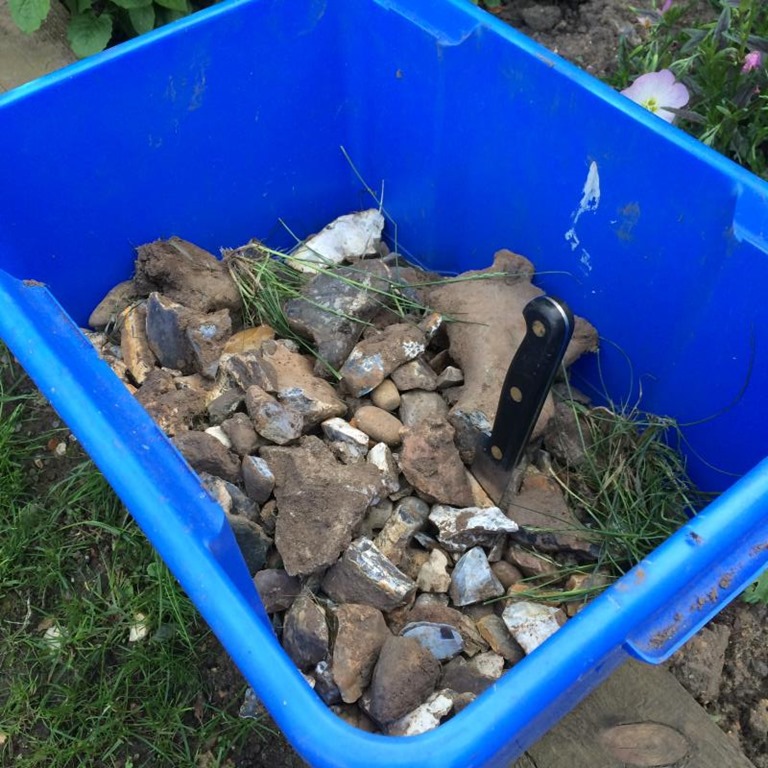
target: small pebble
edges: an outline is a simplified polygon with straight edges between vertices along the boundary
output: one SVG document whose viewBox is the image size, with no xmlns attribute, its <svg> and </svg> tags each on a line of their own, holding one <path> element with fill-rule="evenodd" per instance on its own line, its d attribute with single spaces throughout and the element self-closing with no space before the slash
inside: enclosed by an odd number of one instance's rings
<svg viewBox="0 0 768 768">
<path fill-rule="evenodd" d="M 389 379 L 385 379 L 382 383 L 377 386 L 370 394 L 371 399 L 375 406 L 390 412 L 396 410 L 400 405 L 401 400 L 399 391 L 394 383 Z"/>
<path fill-rule="evenodd" d="M 356 427 L 377 442 L 382 442 L 391 447 L 399 445 L 401 441 L 400 431 L 403 426 L 402 422 L 386 410 L 373 406 L 362 406 L 355 414 L 354 422 Z"/>
</svg>

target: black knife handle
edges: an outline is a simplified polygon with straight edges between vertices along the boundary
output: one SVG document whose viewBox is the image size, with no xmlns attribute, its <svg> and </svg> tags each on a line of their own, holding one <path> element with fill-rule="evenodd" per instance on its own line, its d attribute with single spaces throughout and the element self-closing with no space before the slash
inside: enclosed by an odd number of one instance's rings
<svg viewBox="0 0 768 768">
<path fill-rule="evenodd" d="M 528 303 L 523 310 L 527 328 L 525 337 L 514 356 L 506 375 L 502 389 L 487 450 L 488 456 L 498 463 L 499 469 L 508 470 L 515 466 L 522 456 L 573 333 L 574 319 L 572 312 L 565 303 L 550 296 L 539 296 Z"/>
</svg>

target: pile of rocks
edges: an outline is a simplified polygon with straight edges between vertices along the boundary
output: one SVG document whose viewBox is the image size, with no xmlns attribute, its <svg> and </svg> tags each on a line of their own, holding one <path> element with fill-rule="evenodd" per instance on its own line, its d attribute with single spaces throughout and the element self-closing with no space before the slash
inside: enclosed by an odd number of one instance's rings
<svg viewBox="0 0 768 768">
<path fill-rule="evenodd" d="M 508 510 L 493 505 L 468 470 L 479 436 L 490 429 L 505 371 L 526 331 L 521 308 L 541 291 L 532 284 L 533 266 L 524 258 L 502 250 L 489 268 L 440 283 L 385 251 L 371 222 L 378 212 L 365 212 L 366 235 L 356 253 L 347 250 L 330 266 L 305 268 L 303 295 L 285 303 L 287 322 L 321 355 L 323 363 L 266 326 L 241 328 L 242 298 L 227 266 L 235 259 L 266 258 L 254 242 L 218 258 L 177 237 L 139 247 L 134 278 L 112 290 L 90 317 L 90 340 L 172 440 L 225 511 L 285 650 L 329 707 L 358 726 L 391 734 L 413 734 L 432 727 L 465 705 L 562 625 L 567 615 L 560 607 L 523 600 L 521 579 L 550 575 L 557 567 L 545 553 L 556 551 L 578 558 L 590 558 L 592 544 L 573 533 L 578 524 L 546 467 L 551 454 L 566 464 L 581 461 L 584 446 L 569 408 L 549 398 L 534 431 L 530 464 Z M 596 347 L 596 332 L 579 318 L 565 363 Z M 407 295 L 432 310 L 404 318 L 391 309 L 397 297 Z M 338 383 L 328 379 L 328 366 L 340 371 Z"/>
</svg>

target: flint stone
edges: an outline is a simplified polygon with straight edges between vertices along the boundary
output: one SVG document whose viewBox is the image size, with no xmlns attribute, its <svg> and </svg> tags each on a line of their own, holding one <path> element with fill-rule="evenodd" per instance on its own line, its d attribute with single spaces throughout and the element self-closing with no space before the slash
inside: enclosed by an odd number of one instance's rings
<svg viewBox="0 0 768 768">
<path fill-rule="evenodd" d="M 228 489 L 228 483 L 222 479 L 206 472 L 199 472 L 198 475 L 200 480 L 205 488 L 212 497 L 226 513 L 232 512 L 232 499 Z"/>
<path fill-rule="evenodd" d="M 144 383 L 136 393 L 136 398 L 152 417 L 164 432 L 170 436 L 178 435 L 189 429 L 205 411 L 205 393 L 201 391 L 182 391 L 177 389 L 174 377 L 165 370 L 155 369 L 149 373 Z"/>
<path fill-rule="evenodd" d="M 249 417 L 243 413 L 234 413 L 231 417 L 221 422 L 220 426 L 231 442 L 233 451 L 243 457 L 253 454 L 263 443 L 262 439 L 257 434 Z M 259 499 L 253 498 L 260 503 Z"/>
<path fill-rule="evenodd" d="M 330 664 L 324 660 L 318 663 L 315 668 L 312 675 L 315 682 L 314 690 L 320 697 L 326 705 L 331 706 L 341 703 L 342 699 L 340 691 L 334 680 L 332 670 Z"/>
<path fill-rule="evenodd" d="M 451 599 L 454 605 L 461 606 L 469 605 L 504 594 L 504 588 L 491 569 L 484 551 L 481 547 L 475 547 L 465 553 L 456 564 L 452 573 L 450 592 Z"/>
<path fill-rule="evenodd" d="M 464 380 L 463 372 L 459 368 L 452 366 L 448 366 L 437 376 L 436 387 L 438 390 L 442 390 L 462 384 Z"/>
<path fill-rule="evenodd" d="M 210 424 L 220 424 L 236 413 L 244 401 L 245 395 L 244 391 L 236 387 L 230 387 L 225 389 L 220 394 L 212 396 L 207 405 L 207 410 Z"/>
<path fill-rule="evenodd" d="M 381 611 L 369 605 L 346 603 L 338 606 L 335 611 L 335 617 L 337 624 L 336 637 L 333 648 L 333 679 L 339 690 L 343 701 L 349 704 L 357 701 L 368 686 L 380 651 L 387 638 L 391 636 Z"/>
<path fill-rule="evenodd" d="M 133 381 L 139 386 L 143 384 L 150 372 L 154 370 L 156 362 L 156 358 L 150 347 L 146 331 L 147 312 L 146 305 L 142 303 L 128 308 L 121 316 L 121 323 L 120 346 L 122 358 Z"/>
<path fill-rule="evenodd" d="M 320 268 L 328 268 L 346 261 L 356 261 L 367 255 L 376 254 L 385 222 L 383 215 L 377 208 L 367 210 L 343 215 L 331 222 L 318 233 L 310 237 L 291 254 L 290 265 L 303 272 L 314 273 Z"/>
<path fill-rule="evenodd" d="M 247 352 L 232 354 L 222 354 L 220 364 L 222 373 L 238 388 L 245 391 L 252 385 L 258 386 L 266 392 L 273 393 L 277 391 L 277 375 L 273 366 L 263 358 L 259 351 L 254 350 Z"/>
<path fill-rule="evenodd" d="M 407 391 L 411 390 L 434 391 L 437 387 L 437 375 L 421 357 L 404 364 L 391 373 L 391 379 L 401 393 Z"/>
<path fill-rule="evenodd" d="M 497 506 L 484 508 L 472 507 L 459 508 L 446 505 L 435 505 L 430 512 L 429 519 L 438 529 L 438 541 L 452 552 L 463 552 L 472 547 L 492 544 L 498 535 L 518 532 L 518 525 L 507 517 Z"/>
<path fill-rule="evenodd" d="M 381 442 L 375 445 L 368 451 L 367 458 L 368 463 L 378 468 L 382 475 L 382 481 L 386 494 L 394 493 L 400 490 L 399 470 L 391 451 L 385 443 Z"/>
<path fill-rule="evenodd" d="M 249 571 L 252 576 L 265 566 L 268 549 L 271 545 L 272 541 L 258 524 L 239 515 L 228 514 L 227 519 L 232 529 Z"/>
<path fill-rule="evenodd" d="M 305 432 L 327 419 L 346 415 L 347 405 L 337 396 L 335 388 L 328 382 L 312 373 L 313 364 L 308 358 L 294 351 L 285 342 L 269 341 L 262 345 L 260 353 L 265 363 L 270 364 L 274 370 L 277 378 L 276 396 L 281 403 L 303 416 Z"/>
<path fill-rule="evenodd" d="M 414 427 L 426 421 L 445 421 L 448 416 L 448 407 L 442 396 L 436 392 L 411 391 L 401 394 L 400 417 L 405 427 Z"/>
<path fill-rule="evenodd" d="M 312 338 L 319 358 L 336 369 L 340 368 L 349 355 L 367 324 L 386 303 L 386 293 L 390 288 L 390 268 L 381 260 L 371 259 L 353 267 L 343 267 L 315 275 L 302 290 L 302 296 L 288 301 L 284 306 L 285 315 L 292 330 L 305 337 Z M 320 374 L 324 367 L 322 363 L 316 363 L 315 371 Z"/>
<path fill-rule="evenodd" d="M 271 496 L 275 483 L 275 478 L 266 461 L 260 457 L 250 456 L 244 456 L 242 460 L 242 474 L 246 492 L 251 499 L 259 504 L 264 503 Z"/>
<path fill-rule="evenodd" d="M 231 500 L 231 510 L 232 514 L 239 515 L 254 522 L 261 523 L 259 506 L 251 499 L 236 485 L 230 482 L 224 481 L 227 490 Z"/>
<path fill-rule="evenodd" d="M 238 314 L 243 310 L 240 294 L 225 264 L 206 251 L 193 244 L 176 237 L 165 241 L 160 240 L 138 247 L 134 281 L 138 294 L 145 295 L 157 291 L 188 308 L 205 313 L 226 309 Z"/>
<path fill-rule="evenodd" d="M 350 602 L 366 604 L 385 612 L 406 604 L 415 594 L 416 584 L 380 553 L 371 540 L 364 538 L 358 538 L 348 547 L 341 559 L 328 570 L 322 582 L 322 589 L 330 598 L 339 603 Z"/>
<path fill-rule="evenodd" d="M 363 536 L 373 539 L 375 534 L 382 529 L 393 512 L 394 508 L 394 503 L 389 499 L 384 499 L 369 508 L 359 529 L 356 538 Z"/>
<path fill-rule="evenodd" d="M 188 321 L 185 332 L 191 352 L 193 365 L 196 370 L 209 379 L 214 379 L 218 370 L 220 356 L 225 342 L 231 335 L 232 323 L 230 314 L 228 310 L 224 309 L 217 312 L 204 315 L 193 315 Z"/>
<path fill-rule="evenodd" d="M 464 640 L 464 653 L 469 656 L 475 656 L 479 651 L 487 650 L 488 646 L 479 633 L 473 620 L 458 610 L 436 601 L 436 598 L 442 598 L 442 595 L 426 595 L 420 595 L 416 603 L 407 613 L 405 622 L 427 622 L 448 624 L 458 630 Z M 421 599 L 422 598 L 430 598 L 428 602 Z"/>
<path fill-rule="evenodd" d="M 566 618 L 558 607 L 523 601 L 512 603 L 505 608 L 502 614 L 502 618 L 507 628 L 526 654 L 530 654 L 534 650 L 559 629 Z"/>
<path fill-rule="evenodd" d="M 216 438 L 220 442 L 228 449 L 232 449 L 232 444 L 229 438 L 219 426 L 208 427 L 208 428 L 204 430 L 206 434 L 208 434 Z"/>
<path fill-rule="evenodd" d="M 388 326 L 375 336 L 363 340 L 356 344 L 340 371 L 342 381 L 352 396 L 359 397 L 369 392 L 377 386 L 397 368 L 404 363 L 414 359 L 424 352 L 426 345 L 425 333 L 415 325 L 400 323 Z"/>
<path fill-rule="evenodd" d="M 540 473 L 533 473 L 529 471 L 525 476 L 519 493 L 512 498 L 515 517 L 522 529 L 513 537 L 521 543 L 534 547 L 538 551 L 555 553 L 565 551 L 590 559 L 596 558 L 600 552 L 597 544 L 589 539 L 589 534 L 569 507 L 557 482 L 552 478 Z M 528 528 L 539 529 L 546 529 L 546 531 L 528 531 Z"/>
<path fill-rule="evenodd" d="M 397 504 L 393 512 L 376 538 L 374 544 L 384 557 L 388 558 L 394 565 L 399 565 L 414 534 L 424 526 L 429 515 L 429 505 L 415 497 L 408 497 Z"/>
<path fill-rule="evenodd" d="M 403 426 L 402 422 L 390 413 L 375 406 L 362 406 L 355 412 L 354 421 L 358 428 L 376 442 L 383 442 L 392 447 L 399 445 L 401 441 L 400 433 Z"/>
<path fill-rule="evenodd" d="M 434 690 L 440 673 L 440 663 L 416 639 L 392 636 L 385 641 L 374 670 L 371 685 L 365 697 L 365 703 L 368 713 L 376 722 L 385 727 L 412 711 L 426 700 Z"/>
<path fill-rule="evenodd" d="M 196 431 L 189 431 L 176 435 L 173 439 L 174 444 L 194 470 L 198 472 L 206 472 L 234 483 L 238 482 L 240 478 L 240 461 L 233 453 L 223 446 L 219 440 L 207 433 Z"/>
<path fill-rule="evenodd" d="M 283 647 L 299 669 L 304 672 L 315 666 L 327 657 L 329 652 L 329 632 L 325 612 L 309 592 L 303 591 L 294 601 L 285 616 L 282 637 Z"/>
<path fill-rule="evenodd" d="M 400 635 L 404 637 L 412 637 L 418 640 L 436 658 L 441 661 L 450 659 L 461 653 L 464 647 L 464 641 L 458 630 L 449 624 L 429 622 L 410 622 L 401 630 Z"/>
<path fill-rule="evenodd" d="M 417 586 L 420 591 L 430 593 L 447 593 L 451 584 L 451 575 L 447 572 L 448 558 L 440 549 L 434 549 L 430 552 L 429 559 L 422 567 L 419 572 L 417 579 Z"/>
<path fill-rule="evenodd" d="M 253 385 L 246 390 L 245 399 L 246 407 L 256 432 L 267 440 L 278 445 L 285 445 L 298 439 L 302 435 L 304 424 L 302 415 L 286 407 L 258 386 Z"/>
<path fill-rule="evenodd" d="M 370 396 L 374 405 L 386 411 L 391 412 L 396 410 L 400 405 L 401 399 L 400 394 L 395 384 L 390 379 L 386 379 L 371 391 Z"/>
<path fill-rule="evenodd" d="M 146 303 L 146 334 L 149 347 L 161 366 L 181 371 L 187 373 L 191 371 L 192 361 L 192 352 L 186 330 L 192 316 L 191 310 L 157 293 L 151 293 Z"/>
<path fill-rule="evenodd" d="M 447 689 L 434 692 L 422 705 L 388 726 L 387 734 L 391 736 L 412 736 L 427 732 L 439 726 L 442 720 L 449 715 L 454 706 L 455 692 Z"/>
<path fill-rule="evenodd" d="M 119 283 L 112 288 L 93 310 L 88 321 L 88 325 L 95 330 L 101 330 L 114 323 L 118 317 L 140 297 L 132 280 L 127 280 Z"/>
<path fill-rule="evenodd" d="M 495 653 L 483 653 L 468 661 L 460 657 L 451 660 L 443 667 L 440 683 L 441 687 L 448 688 L 459 693 L 470 693 L 479 695 L 498 680 L 503 672 L 503 658 Z"/>
<path fill-rule="evenodd" d="M 368 452 L 369 439 L 368 435 L 352 426 L 338 416 L 321 422 L 322 430 L 331 443 L 331 448 L 338 457 L 347 463 L 352 463 L 363 460 Z M 338 444 L 334 450 L 334 444 Z"/>
<path fill-rule="evenodd" d="M 381 484 L 380 471 L 366 463 L 351 465 L 340 464 L 319 438 L 306 436 L 296 448 L 264 447 L 260 452 L 275 477 L 275 496 L 279 510 L 276 526 L 276 546 L 283 559 L 286 570 L 292 575 L 308 575 L 335 562 L 351 541 L 353 533 L 361 523 L 368 507 L 378 501 Z"/>
<path fill-rule="evenodd" d="M 494 652 L 502 657 L 511 664 L 515 664 L 525 656 L 525 652 L 510 634 L 502 618 L 494 613 L 480 618 L 475 623 L 480 634 Z"/>
<path fill-rule="evenodd" d="M 454 432 L 451 426 L 445 422 L 427 420 L 414 427 L 405 429 L 403 433 L 403 444 L 400 462 L 401 470 L 408 481 L 427 501 L 447 504 L 452 503 L 466 507 L 472 505 L 472 496 L 465 468 L 453 441 Z"/>
</svg>

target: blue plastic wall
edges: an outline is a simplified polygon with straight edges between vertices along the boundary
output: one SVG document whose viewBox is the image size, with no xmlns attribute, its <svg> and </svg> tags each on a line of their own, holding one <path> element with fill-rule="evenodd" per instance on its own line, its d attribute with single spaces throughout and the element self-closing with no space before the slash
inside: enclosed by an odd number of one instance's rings
<svg viewBox="0 0 768 768">
<path fill-rule="evenodd" d="M 0 97 L 0 333 L 89 451 L 304 759 L 317 766 L 478 766 L 511 760 L 629 654 L 654 662 L 662 660 L 757 576 L 768 560 L 768 412 L 762 403 L 768 382 L 765 324 L 761 314 L 768 283 L 768 186 L 462 0 L 245 0 L 227 3 Z M 176 234 L 214 250 L 258 237 L 278 247 L 292 241 L 281 221 L 303 237 L 342 213 L 374 204 L 340 147 L 370 186 L 383 192 L 391 243 L 424 265 L 449 272 L 488 265 L 496 248 L 508 247 L 529 257 L 541 272 L 537 281 L 595 324 L 604 338 L 601 355 L 578 365 L 579 382 L 591 393 L 683 421 L 691 472 L 706 489 L 723 489 L 750 473 L 464 712 L 433 733 L 410 739 L 389 739 L 356 732 L 335 718 L 314 696 L 275 641 L 223 515 L 169 443 L 75 330 L 110 286 L 131 275 L 136 244 Z"/>
</svg>

